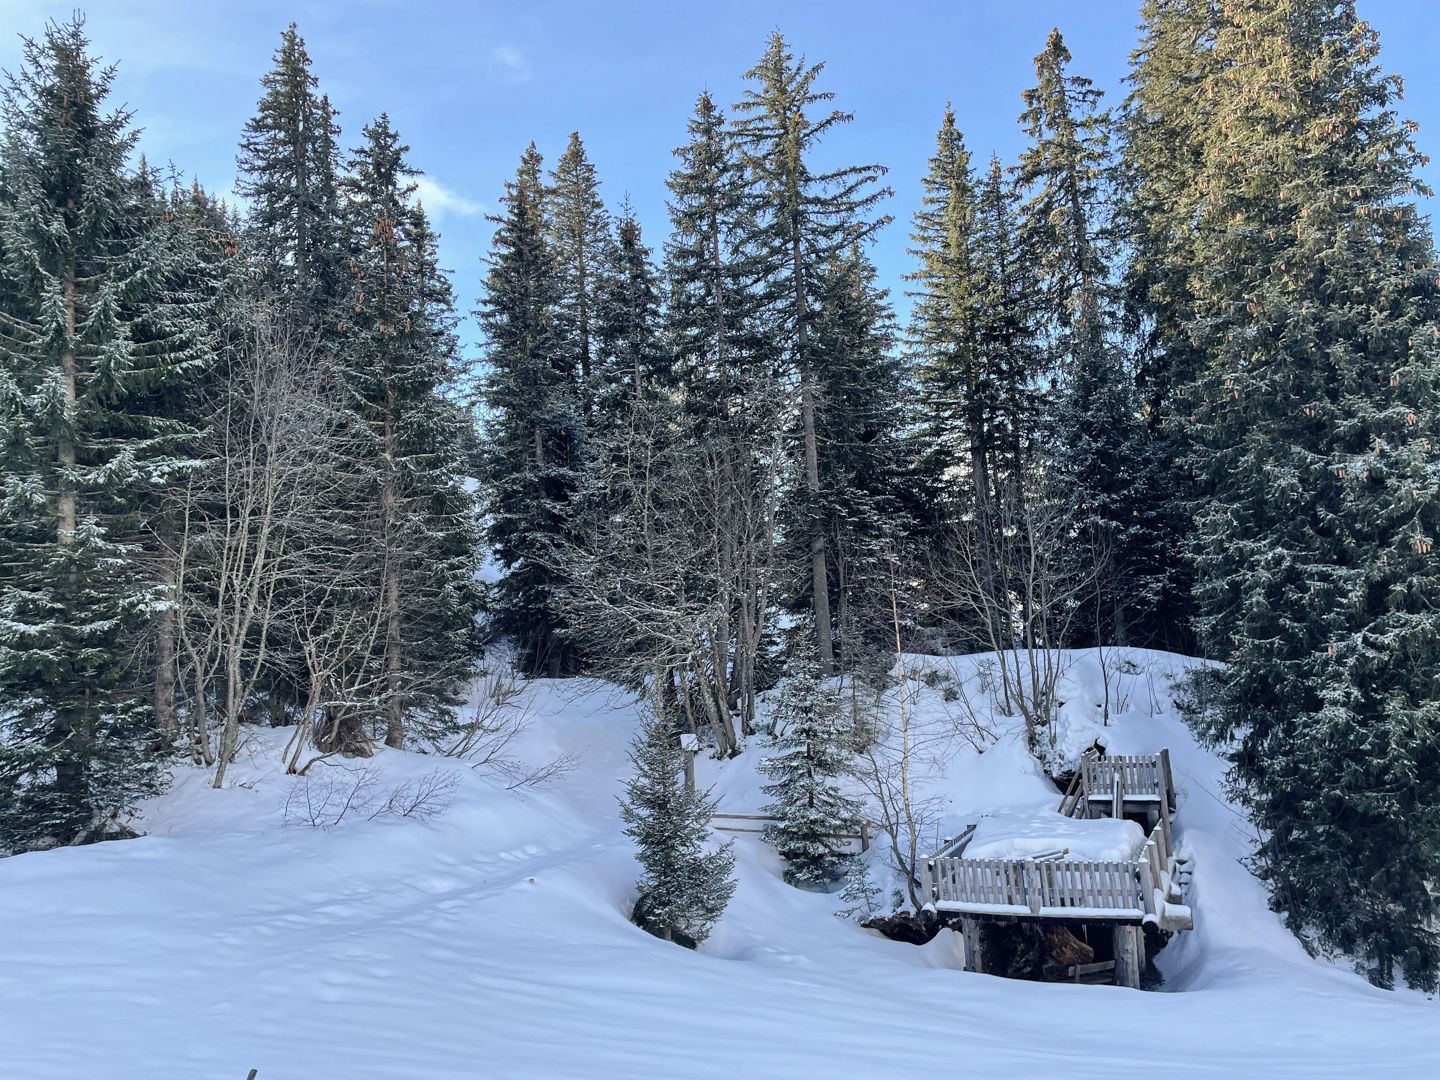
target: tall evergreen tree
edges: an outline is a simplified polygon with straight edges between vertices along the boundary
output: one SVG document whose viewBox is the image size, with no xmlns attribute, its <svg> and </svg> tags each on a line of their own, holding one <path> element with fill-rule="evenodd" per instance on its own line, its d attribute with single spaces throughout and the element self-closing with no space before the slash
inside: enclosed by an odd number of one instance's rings
<svg viewBox="0 0 1440 1080">
<path fill-rule="evenodd" d="M 764 431 L 777 413 L 772 373 L 762 348 L 753 253 L 743 240 L 754 232 L 745 196 L 745 175 L 723 115 L 707 92 L 701 94 L 687 126 L 690 142 L 674 152 L 681 162 L 668 178 L 671 231 L 665 247 L 666 329 L 686 410 L 705 430 L 747 428 Z"/>
<path fill-rule="evenodd" d="M 660 282 L 648 248 L 644 242 L 639 222 L 626 202 L 616 223 L 610 266 L 605 271 L 596 316 L 599 361 L 595 396 L 601 416 L 615 414 L 617 402 L 670 391 L 673 387 L 673 367 L 663 340 L 663 323 Z"/>
<path fill-rule="evenodd" d="M 115 69 L 98 67 L 78 19 L 49 27 L 41 40 L 24 39 L 24 65 L 3 90 L 4 140 L 0 150 L 0 438 L 4 463 L 0 502 L 0 685 L 7 701 L 0 740 L 0 849 L 9 852 L 95 839 L 124 830 L 123 812 L 161 785 L 161 764 L 150 751 L 155 721 L 134 657 L 156 592 L 139 565 L 137 508 L 143 493 L 177 481 L 182 471 L 169 424 L 144 410 L 166 386 L 199 370 L 207 359 L 192 300 L 180 288 L 184 256 L 159 224 L 152 181 L 127 164 L 137 138 L 127 111 L 105 111 Z"/>
<path fill-rule="evenodd" d="M 910 252 L 920 263 L 910 276 L 913 304 L 908 339 L 922 393 L 923 446 L 934 505 L 939 507 L 955 501 L 948 489 L 957 477 L 964 476 L 970 489 L 970 506 L 983 500 L 990 487 L 999 387 L 979 365 L 977 329 L 980 273 L 975 254 L 976 207 L 975 179 L 970 157 L 952 107 L 947 105 L 927 174 L 922 180 L 923 198 L 913 220 Z"/>
<path fill-rule="evenodd" d="M 516 638 L 525 669 L 557 675 L 574 668 L 575 657 L 564 636 L 556 564 L 564 555 L 570 505 L 585 476 L 585 409 L 579 389 L 576 353 L 569 348 L 559 312 L 562 296 L 560 275 L 547 236 L 545 195 L 540 156 L 533 144 L 522 157 L 516 178 L 507 184 L 504 214 L 493 218 L 496 227 L 479 316 L 486 343 L 485 403 L 490 414 L 484 439 L 484 463 L 489 492 L 487 538 L 504 571 L 498 587 L 495 628 Z"/>
<path fill-rule="evenodd" d="M 354 152 L 344 185 L 352 279 L 343 353 L 353 402 L 373 440 L 368 487 L 373 501 L 373 535 L 356 539 L 372 550 L 377 568 L 374 598 L 382 631 L 383 690 L 380 695 L 388 746 L 404 747 L 407 729 L 432 737 L 448 729 L 473 652 L 475 536 L 471 497 L 462 483 L 462 436 L 466 418 L 443 393 L 455 383 L 458 363 L 452 290 L 436 262 L 436 239 L 421 208 L 412 205 L 415 171 L 406 163 L 406 148 L 384 114 L 364 128 L 365 144 Z"/>
<path fill-rule="evenodd" d="M 1035 62 L 1037 84 L 1025 92 L 1021 122 L 1030 140 L 1017 168 L 1020 186 L 1027 195 L 1021 215 L 1028 248 L 1036 259 L 1050 341 L 1051 364 L 1063 387 L 1056 414 L 1054 464 L 1082 536 L 1104 548 L 1108 570 L 1099 578 L 1094 617 L 1086 628 L 1097 640 L 1128 644 L 1151 609 L 1147 576 L 1154 560 L 1145 526 L 1147 496 L 1152 494 L 1145 443 L 1128 364 L 1116 340 L 1115 291 L 1106 252 L 1113 249 L 1111 119 L 1099 106 L 1101 94 L 1087 78 L 1069 74 L 1071 56 L 1058 30 L 1053 30 Z M 1163 575 L 1172 558 L 1161 558 L 1154 569 Z"/>
<path fill-rule="evenodd" d="M 1040 293 L 1034 268 L 1017 221 L 1017 195 L 997 158 L 976 178 L 952 113 L 947 109 L 925 184 L 925 197 L 914 223 L 912 252 L 918 259 L 909 342 L 922 394 L 920 409 L 928 456 L 919 472 L 934 495 L 925 528 L 933 551 L 954 546 L 956 529 L 967 529 L 978 541 L 971 553 L 981 589 L 998 597 L 1005 591 L 1002 552 L 994 541 L 1007 526 L 1001 519 L 1021 506 L 1035 487 L 1037 445 L 1043 444 L 1042 377 L 1046 362 L 1039 331 Z M 974 611 L 938 611 L 942 618 L 963 627 L 974 619 Z M 983 641 L 1008 641 L 1010 631 L 984 622 Z"/>
<path fill-rule="evenodd" d="M 1145 577 L 1152 593 L 1152 634 L 1172 649 L 1194 648 L 1192 578 L 1189 561 L 1169 556 L 1187 547 L 1197 492 L 1186 460 L 1191 449 L 1178 392 L 1194 378 L 1204 360 L 1189 326 L 1195 310 L 1191 272 L 1196 263 L 1193 245 L 1202 194 L 1198 181 L 1212 98 L 1205 90 L 1213 51 L 1212 0 L 1148 0 L 1142 5 L 1141 42 L 1132 54 L 1131 89 L 1122 114 L 1119 221 L 1127 256 L 1122 283 L 1123 327 L 1135 346 L 1136 389 L 1144 427 L 1147 474 L 1155 479 L 1145 498 L 1152 549 L 1164 556 L 1161 563 L 1151 560 Z"/>
<path fill-rule="evenodd" d="M 830 565 L 830 605 L 848 669 L 873 650 L 865 641 L 883 620 L 876 617 L 884 607 L 881 566 L 909 536 L 911 506 L 901 493 L 907 488 L 910 449 L 904 438 L 911 419 L 901 399 L 902 369 L 895 353 L 895 326 L 887 292 L 877 287 L 875 269 L 858 245 L 837 255 L 821 271 L 820 309 L 814 327 L 818 351 L 828 358 L 826 387 L 822 410 L 825 437 L 816 447 L 821 488 L 817 498 L 798 507 L 809 520 L 817 520 L 825 537 Z"/>
<path fill-rule="evenodd" d="M 172 456 L 192 460 L 198 456 L 203 434 L 201 399 L 213 391 L 225 346 L 236 336 L 244 303 L 245 267 L 236 244 L 241 225 L 232 213 L 195 183 L 185 186 L 176 179 L 150 202 L 148 227 L 166 245 L 171 272 L 167 277 L 166 294 L 190 309 L 192 347 L 203 350 L 202 362 L 190 364 L 183 378 L 166 379 L 149 387 L 142 398 L 132 395 L 131 400 L 156 419 Z M 184 521 L 170 485 L 140 493 L 144 567 L 158 587 L 149 651 L 155 722 L 162 740 L 174 742 L 181 729 L 177 700 L 179 671 L 178 642 L 178 609 Z M 160 304 L 152 332 L 158 341 L 164 339 L 173 320 L 170 304 Z"/>
<path fill-rule="evenodd" d="M 572 365 L 588 397 L 591 392 L 590 381 L 597 359 L 598 313 L 606 287 L 606 272 L 614 261 L 611 222 L 599 192 L 599 180 L 578 133 L 574 132 L 551 174 L 551 186 L 547 200 L 547 219 L 551 248 L 561 283 L 557 318 Z"/>
<path fill-rule="evenodd" d="M 1361 957 L 1374 981 L 1388 986 L 1399 970 L 1416 985 L 1434 988 L 1440 975 L 1436 882 L 1440 877 L 1440 569 L 1434 549 L 1440 514 L 1434 467 L 1440 385 L 1440 281 L 1431 234 L 1412 202 L 1421 158 L 1412 143 L 1413 126 L 1395 117 L 1398 82 L 1378 69 L 1378 39 L 1348 2 L 1260 0 L 1215 11 L 1206 88 L 1211 129 L 1204 137 L 1198 220 L 1191 245 L 1194 315 L 1189 324 L 1205 363 L 1184 394 L 1204 501 L 1194 543 L 1204 638 L 1226 663 L 1217 732 L 1237 739 L 1234 776 L 1261 833 L 1257 862 L 1289 924 L 1304 936 Z"/>
<path fill-rule="evenodd" d="M 338 195 L 339 150 L 336 114 L 311 71 L 311 59 L 293 22 L 282 33 L 272 69 L 261 80 L 264 91 L 255 115 L 246 125 L 237 159 L 237 191 L 249 204 L 247 247 L 262 291 L 284 299 L 301 326 L 331 329 L 344 284 L 341 216 Z"/>
<path fill-rule="evenodd" d="M 792 415 L 769 340 L 755 239 L 754 207 L 747 198 L 744 163 L 723 116 L 708 93 L 702 93 L 687 124 L 688 142 L 674 152 L 679 163 L 667 179 L 671 232 L 665 247 L 665 337 L 672 357 L 679 430 L 705 460 L 702 467 L 716 481 L 715 568 L 726 579 L 727 603 L 716 627 L 728 640 L 719 655 L 729 661 L 725 706 L 733 699 L 743 734 L 754 722 L 777 573 L 774 523 L 788 467 L 781 435 Z"/>
<path fill-rule="evenodd" d="M 831 608 L 831 556 L 821 517 L 813 512 L 824 486 L 820 472 L 820 444 L 828 435 L 822 412 L 832 384 L 843 378 L 835 356 L 825 356 L 817 326 L 824 309 L 825 267 L 874 235 L 890 218 L 876 215 L 876 208 L 891 192 L 879 184 L 885 169 L 874 165 L 847 166 L 815 172 L 810 163 L 823 136 L 854 117 L 839 110 L 824 111 L 835 95 L 815 87 L 824 64 L 811 65 L 794 56 L 777 30 L 758 64 L 745 74 L 751 85 L 736 108 L 741 115 L 731 131 L 742 153 L 749 178 L 747 196 L 753 216 L 756 278 L 767 290 L 776 345 L 799 389 L 800 443 L 805 489 L 812 511 L 804 533 L 810 571 L 809 601 L 816 628 L 820 664 L 826 673 L 833 668 L 835 655 Z"/>
</svg>

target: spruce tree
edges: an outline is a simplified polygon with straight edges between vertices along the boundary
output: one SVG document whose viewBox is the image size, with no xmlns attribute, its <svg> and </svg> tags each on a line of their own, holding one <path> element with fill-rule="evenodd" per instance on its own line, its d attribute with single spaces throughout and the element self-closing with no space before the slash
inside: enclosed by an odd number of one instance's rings
<svg viewBox="0 0 1440 1080">
<path fill-rule="evenodd" d="M 1087 78 L 1069 74 L 1070 54 L 1058 30 L 1053 30 L 1035 62 L 1037 84 L 1025 92 L 1021 122 L 1030 141 L 1017 166 L 1019 184 L 1027 196 L 1021 211 L 1028 250 L 1035 256 L 1049 340 L 1050 366 L 1063 386 L 1055 418 L 1055 477 L 1064 491 L 1087 558 L 1100 557 L 1091 544 L 1103 549 L 1108 569 L 1100 579 L 1089 629 L 1097 641 L 1127 645 L 1150 613 L 1148 574 L 1164 572 L 1172 557 L 1155 558 L 1145 526 L 1151 476 L 1129 366 L 1116 340 L 1116 296 L 1107 254 L 1116 243 L 1111 218 L 1111 118 L 1099 108 L 1101 94 Z"/>
<path fill-rule="evenodd" d="M 673 366 L 664 342 L 660 283 L 649 248 L 645 245 L 638 220 L 626 202 L 615 224 L 615 239 L 611 252 L 611 261 L 604 274 L 595 319 L 599 358 L 595 394 L 597 410 L 602 418 L 615 415 L 622 401 L 633 401 L 650 394 L 665 393 L 673 388 Z"/>
<path fill-rule="evenodd" d="M 671 231 L 665 247 L 665 336 L 673 364 L 674 394 L 681 407 L 676 429 L 705 460 L 704 471 L 719 480 L 715 538 L 722 547 L 712 565 L 728 578 L 726 603 L 719 620 L 730 641 L 720 652 L 730 660 L 727 695 L 734 695 L 742 734 L 754 723 L 776 575 L 773 519 L 789 467 L 783 435 L 792 415 L 769 337 L 755 238 L 754 207 L 747 198 L 744 163 L 723 115 L 708 94 L 701 94 L 687 126 L 689 141 L 674 152 L 680 163 L 667 179 Z"/>
<path fill-rule="evenodd" d="M 638 925 L 657 936 L 693 947 L 703 942 L 722 914 L 735 888 L 732 841 L 711 851 L 708 826 L 716 805 L 709 793 L 687 788 L 683 781 L 684 757 L 674 730 L 657 714 L 649 717 L 630 747 L 634 773 L 627 786 L 620 813 L 628 834 L 635 842 L 643 872 L 637 886 L 640 895 L 633 916 Z"/>
<path fill-rule="evenodd" d="M 804 654 L 793 664 L 774 714 L 774 755 L 763 759 L 759 770 L 772 781 L 761 789 L 772 799 L 765 812 L 778 820 L 765 827 L 764 838 L 785 861 L 784 880 L 799 887 L 829 887 L 846 875 L 852 858 L 839 834 L 856 831 L 863 814 L 862 804 L 843 790 L 840 781 L 849 772 L 853 734 L 838 691 L 833 682 L 820 679 L 814 659 Z"/>
<path fill-rule="evenodd" d="M 282 33 L 272 69 L 261 80 L 264 92 L 254 117 L 246 123 L 237 160 L 237 191 L 248 203 L 247 251 L 263 293 L 284 299 L 298 325 L 332 331 L 344 284 L 341 217 L 338 194 L 339 154 L 335 113 L 311 71 L 311 59 L 293 22 Z"/>
<path fill-rule="evenodd" d="M 152 179 L 127 164 L 138 136 L 125 110 L 105 112 L 115 69 L 98 67 L 78 19 L 49 27 L 41 40 L 23 39 L 24 65 L 3 89 L 4 142 L 0 149 L 0 444 L 4 464 L 0 501 L 0 687 L 6 700 L 0 751 L 0 849 L 7 853 L 124 833 L 124 812 L 162 785 L 161 763 L 151 751 L 154 717 L 135 657 L 158 595 L 140 566 L 139 502 L 184 475 L 171 424 L 146 410 L 168 386 L 191 375 L 207 362 L 194 305 L 183 289 L 184 250 L 160 224 Z"/>
<path fill-rule="evenodd" d="M 858 245 L 834 257 L 821 271 L 820 306 L 814 329 L 819 353 L 829 358 L 823 410 L 825 438 L 816 448 L 821 489 L 815 500 L 797 499 L 791 509 L 791 530 L 800 535 L 807 533 L 796 513 L 820 524 L 834 572 L 830 579 L 832 611 L 846 669 L 851 670 L 875 650 L 876 614 L 884 608 L 881 566 L 908 538 L 915 514 L 924 508 L 907 496 L 913 452 L 905 437 L 911 417 L 902 400 L 903 370 L 895 355 L 895 327 L 887 292 L 877 287 L 875 269 Z"/>
<path fill-rule="evenodd" d="M 925 194 L 913 223 L 911 252 L 920 264 L 908 279 L 915 284 L 908 344 L 920 392 L 919 410 L 925 448 L 919 471 L 932 497 L 929 529 L 936 543 L 944 542 L 946 529 L 966 515 L 985 514 L 1009 492 L 1025 488 L 1041 414 L 1041 380 L 1044 357 L 1039 343 L 1039 291 L 1017 223 L 1016 195 L 997 158 L 977 177 L 952 110 L 947 108 L 924 184 Z"/>
<path fill-rule="evenodd" d="M 406 148 L 384 114 L 364 128 L 365 144 L 354 152 L 344 184 L 352 303 L 346 318 L 343 355 L 352 401 L 372 439 L 367 490 L 372 501 L 374 529 L 356 539 L 372 552 L 377 571 L 374 598 L 381 626 L 383 683 L 376 700 L 383 713 L 387 746 L 404 747 L 407 729 L 432 738 L 449 729 L 473 652 L 475 536 L 472 498 L 463 485 L 462 440 L 466 418 L 444 394 L 455 383 L 458 365 L 453 296 L 436 262 L 436 239 L 421 208 L 412 205 L 415 171 L 406 163 Z"/>
<path fill-rule="evenodd" d="M 1440 974 L 1439 902 L 1432 884 L 1440 878 L 1440 568 L 1434 548 L 1440 517 L 1434 467 L 1440 385 L 1440 281 L 1431 234 L 1411 200 L 1419 188 L 1412 126 L 1397 119 L 1398 80 L 1379 71 L 1377 37 L 1348 3 L 1262 1 L 1214 13 L 1208 116 L 1193 242 L 1194 334 L 1205 364 L 1183 394 L 1204 499 L 1194 540 L 1202 632 L 1213 656 L 1226 661 L 1216 734 L 1236 739 L 1234 778 L 1260 832 L 1256 863 L 1288 923 L 1308 940 L 1356 955 L 1381 986 L 1401 972 L 1416 985 L 1433 988 Z"/>
<path fill-rule="evenodd" d="M 1146 0 L 1141 9 L 1140 43 L 1132 54 L 1131 87 L 1121 118 L 1119 227 L 1127 253 L 1122 280 L 1123 330 L 1135 346 L 1135 377 L 1151 485 L 1144 499 L 1151 549 L 1162 557 L 1148 562 L 1145 580 L 1150 589 L 1151 635 L 1171 649 L 1190 652 L 1195 646 L 1192 572 L 1188 560 L 1172 557 L 1187 547 L 1197 492 L 1186 459 L 1192 450 L 1178 392 L 1194 378 L 1204 360 L 1189 325 L 1194 313 L 1192 270 L 1197 264 L 1192 248 L 1202 195 L 1198 180 L 1212 99 L 1206 91 L 1213 33 L 1208 0 Z"/>
<path fill-rule="evenodd" d="M 167 192 L 158 191 L 149 208 L 149 227 L 169 252 L 165 260 L 170 267 L 161 302 L 150 305 L 138 331 L 141 338 L 153 335 L 157 344 L 173 333 L 176 325 L 186 326 L 192 358 L 175 377 L 151 381 L 142 393 L 130 398 L 157 421 L 157 431 L 163 431 L 165 453 L 192 463 L 202 455 L 204 398 L 215 392 L 222 353 L 236 334 L 245 303 L 245 270 L 236 239 L 241 228 L 233 214 L 195 183 L 184 186 L 174 177 Z M 155 722 L 162 740 L 174 743 L 180 732 L 178 616 L 184 521 L 173 484 L 139 492 L 144 567 L 158 587 L 148 650 Z"/>
<path fill-rule="evenodd" d="M 816 86 L 824 64 L 811 65 L 794 56 L 777 30 L 758 64 L 745 74 L 751 85 L 735 108 L 740 115 L 731 132 L 742 155 L 748 179 L 746 199 L 754 223 L 747 245 L 753 247 L 754 280 L 765 289 L 774 344 L 799 389 L 799 455 L 809 507 L 813 512 L 824 488 L 820 470 L 820 444 L 829 437 L 823 405 L 843 375 L 838 357 L 825 354 L 817 323 L 823 316 L 826 266 L 872 237 L 890 218 L 876 215 L 876 208 L 891 192 L 879 184 L 885 169 L 870 164 L 815 171 L 811 166 L 820 139 L 852 118 L 850 113 L 826 109 L 835 95 Z M 832 555 L 820 516 L 810 512 L 801 537 L 809 567 L 808 601 L 814 621 L 822 670 L 833 670 L 835 655 L 831 608 Z"/>
<path fill-rule="evenodd" d="M 753 427 L 765 431 L 767 418 L 776 415 L 774 384 L 765 359 L 759 320 L 760 298 L 754 286 L 754 252 L 741 238 L 753 235 L 752 217 L 745 198 L 745 172 L 723 115 L 707 92 L 701 94 L 687 126 L 690 142 L 674 151 L 681 164 L 667 178 L 671 231 L 665 247 L 666 328 L 687 412 L 709 429 Z"/>
<path fill-rule="evenodd" d="M 559 311 L 563 294 L 558 267 L 547 239 L 545 195 L 540 156 L 533 144 L 523 156 L 515 179 L 507 184 L 504 214 L 491 219 L 496 225 L 479 317 L 486 344 L 484 398 L 489 414 L 482 453 L 488 496 L 486 537 L 503 570 L 495 606 L 495 629 L 516 639 L 524 669 L 556 675 L 573 670 L 576 657 L 565 636 L 558 591 L 563 585 L 557 565 L 566 555 L 571 503 L 584 481 L 586 442 L 584 402 L 579 389 L 576 353 L 569 347 Z"/>
<path fill-rule="evenodd" d="M 994 463 L 993 435 L 998 407 L 998 387 L 979 366 L 977 329 L 980 276 L 975 255 L 975 179 L 970 157 L 952 107 L 948 103 L 927 173 L 922 182 L 922 200 L 913 220 L 910 252 L 920 264 L 906 279 L 913 283 L 913 306 L 907 341 L 921 391 L 921 419 L 925 459 L 921 471 L 929 480 L 933 505 L 957 510 L 951 479 L 962 474 L 970 491 L 969 506 L 982 501 L 990 488 L 990 476 Z"/>
<path fill-rule="evenodd" d="M 551 174 L 546 215 L 550 246 L 560 278 L 560 297 L 557 309 L 557 320 L 569 358 L 587 397 L 593 392 L 590 383 L 598 352 L 598 313 L 606 287 L 606 273 L 614 261 L 611 222 L 599 192 L 599 180 L 578 133 L 574 132 Z"/>
</svg>

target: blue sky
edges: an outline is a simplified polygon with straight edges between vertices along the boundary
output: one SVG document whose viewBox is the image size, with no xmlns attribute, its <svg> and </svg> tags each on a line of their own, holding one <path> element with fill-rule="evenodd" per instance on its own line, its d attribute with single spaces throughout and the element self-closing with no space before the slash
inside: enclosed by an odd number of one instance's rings
<svg viewBox="0 0 1440 1080">
<path fill-rule="evenodd" d="M 491 227 L 484 219 L 530 139 L 553 162 L 571 131 L 580 130 L 612 206 L 628 193 L 657 252 L 666 226 L 663 182 L 698 91 L 709 88 L 727 106 L 739 95 L 742 74 L 758 58 L 770 29 L 780 27 L 796 51 L 827 63 L 822 82 L 857 119 L 830 137 L 823 154 L 836 162 L 876 162 L 889 167 L 894 222 L 873 249 L 884 284 L 903 290 L 907 225 L 945 103 L 952 100 L 971 149 L 982 162 L 993 150 L 1008 162 L 1020 149 L 1020 92 L 1032 82 L 1032 61 L 1052 26 L 1060 26 L 1075 57 L 1074 71 L 1091 76 L 1116 103 L 1134 36 L 1139 0 L 951 0 L 939 3 L 779 2 L 554 2 L 504 3 L 423 0 L 95 0 L 84 8 L 95 51 L 120 65 L 116 96 L 134 109 L 151 161 L 170 161 L 221 193 L 235 181 L 234 152 L 242 126 L 252 113 L 281 28 L 297 20 L 323 87 L 340 110 L 346 147 L 355 145 L 361 125 L 383 109 L 412 147 L 412 162 L 426 173 L 424 198 L 442 232 L 442 251 L 465 311 L 474 305 Z M 1383 66 L 1406 76 L 1406 114 L 1421 123 L 1421 148 L 1440 152 L 1440 69 L 1432 62 L 1440 11 L 1434 0 L 1359 0 L 1360 12 L 1381 31 Z M 38 34 L 47 18 L 67 18 L 77 0 L 0 0 L 0 68 L 16 67 L 19 33 Z M 1440 164 L 1425 170 L 1432 187 L 1440 180 Z"/>
</svg>

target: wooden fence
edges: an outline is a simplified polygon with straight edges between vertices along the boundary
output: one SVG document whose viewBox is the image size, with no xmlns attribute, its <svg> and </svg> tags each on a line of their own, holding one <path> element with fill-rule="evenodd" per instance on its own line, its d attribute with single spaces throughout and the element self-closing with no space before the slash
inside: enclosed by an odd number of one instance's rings
<svg viewBox="0 0 1440 1080">
<path fill-rule="evenodd" d="M 715 830 L 735 834 L 760 834 L 764 832 L 765 826 L 778 821 L 776 817 L 758 814 L 718 812 L 712 815 L 712 823 Z M 854 841 L 858 842 L 862 853 L 868 851 L 873 835 L 873 824 L 867 820 L 859 823 L 858 831 L 829 834 L 832 838 L 848 842 Z"/>
<path fill-rule="evenodd" d="M 1088 752 L 1081 757 L 1079 766 L 1058 807 L 1058 811 L 1067 816 L 1086 818 L 1101 812 L 1106 816 L 1123 816 L 1122 807 L 1126 804 L 1155 804 L 1154 809 L 1166 815 L 1174 808 L 1174 787 L 1168 750 L 1163 749 L 1154 756 L 1108 756 L 1102 759 Z"/>
<path fill-rule="evenodd" d="M 939 911 L 1065 919 L 1109 919 L 1122 921 L 1155 922 L 1167 929 L 1188 928 L 1189 914 L 1180 908 L 1167 909 L 1167 898 L 1180 899 L 1171 884 L 1174 866 L 1165 828 L 1156 824 L 1137 859 L 1115 861 L 1070 859 L 1062 852 L 1026 859 L 968 859 L 962 855 L 974 831 L 974 825 L 922 862 L 922 886 L 930 904 Z"/>
</svg>

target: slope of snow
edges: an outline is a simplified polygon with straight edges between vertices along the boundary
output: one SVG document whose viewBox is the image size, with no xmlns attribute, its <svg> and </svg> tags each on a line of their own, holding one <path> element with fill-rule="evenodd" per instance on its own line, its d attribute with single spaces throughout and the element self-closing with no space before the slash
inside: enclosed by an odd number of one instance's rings
<svg viewBox="0 0 1440 1080">
<path fill-rule="evenodd" d="M 456 1080 L 480 1077 L 887 1077 L 914 1075 L 1117 1077 L 1148 1069 L 1171 1080 L 1193 1077 L 1353 1077 L 1381 1064 L 1391 1077 L 1431 1076 L 1440 1060 L 1440 1009 L 1417 993 L 1378 991 L 1342 966 L 1311 960 L 1266 907 L 1263 891 L 1239 861 L 1247 849 L 1246 822 L 1223 800 L 1220 763 L 1196 745 L 1170 706 L 1168 682 L 1181 660 L 1138 650 L 1122 656 L 1133 672 L 1111 672 L 1110 750 L 1133 754 L 1170 746 L 1181 800 L 1177 833 L 1196 855 L 1195 928 L 1160 955 L 1168 993 L 1014 982 L 962 973 L 959 939 L 947 931 L 924 949 L 888 941 L 833 917 L 838 899 L 785 887 L 774 855 L 753 837 L 737 840 L 739 887 L 723 920 L 698 954 L 647 936 L 626 921 L 636 869 L 615 813 L 636 713 L 622 697 L 595 682 L 533 683 L 526 692 L 536 720 L 521 751 L 535 761 L 573 752 L 577 768 L 542 791 L 507 792 L 496 778 L 446 759 L 382 750 L 369 766 L 390 787 L 447 769 L 458 783 L 450 810 L 434 819 L 347 820 L 327 831 L 285 824 L 285 799 L 296 783 L 274 767 L 285 732 L 253 733 L 232 785 L 216 793 L 191 769 L 147 809 L 143 839 L 0 860 L 0 1077 L 22 1080 L 240 1080 L 254 1067 L 260 1080 Z M 944 833 L 988 813 L 1022 815 L 1052 810 L 1059 797 L 1024 749 L 1012 722 L 982 709 L 984 754 L 953 721 L 971 715 L 944 692 L 978 687 L 976 659 L 913 661 L 944 676 L 912 699 L 917 723 L 931 733 L 922 782 Z M 1071 655 L 1056 743 L 1067 754 L 1102 730 L 1104 684 L 1093 652 Z M 764 750 L 753 744 L 738 760 L 701 763 L 726 810 L 753 811 L 763 804 L 753 766 Z"/>
</svg>

